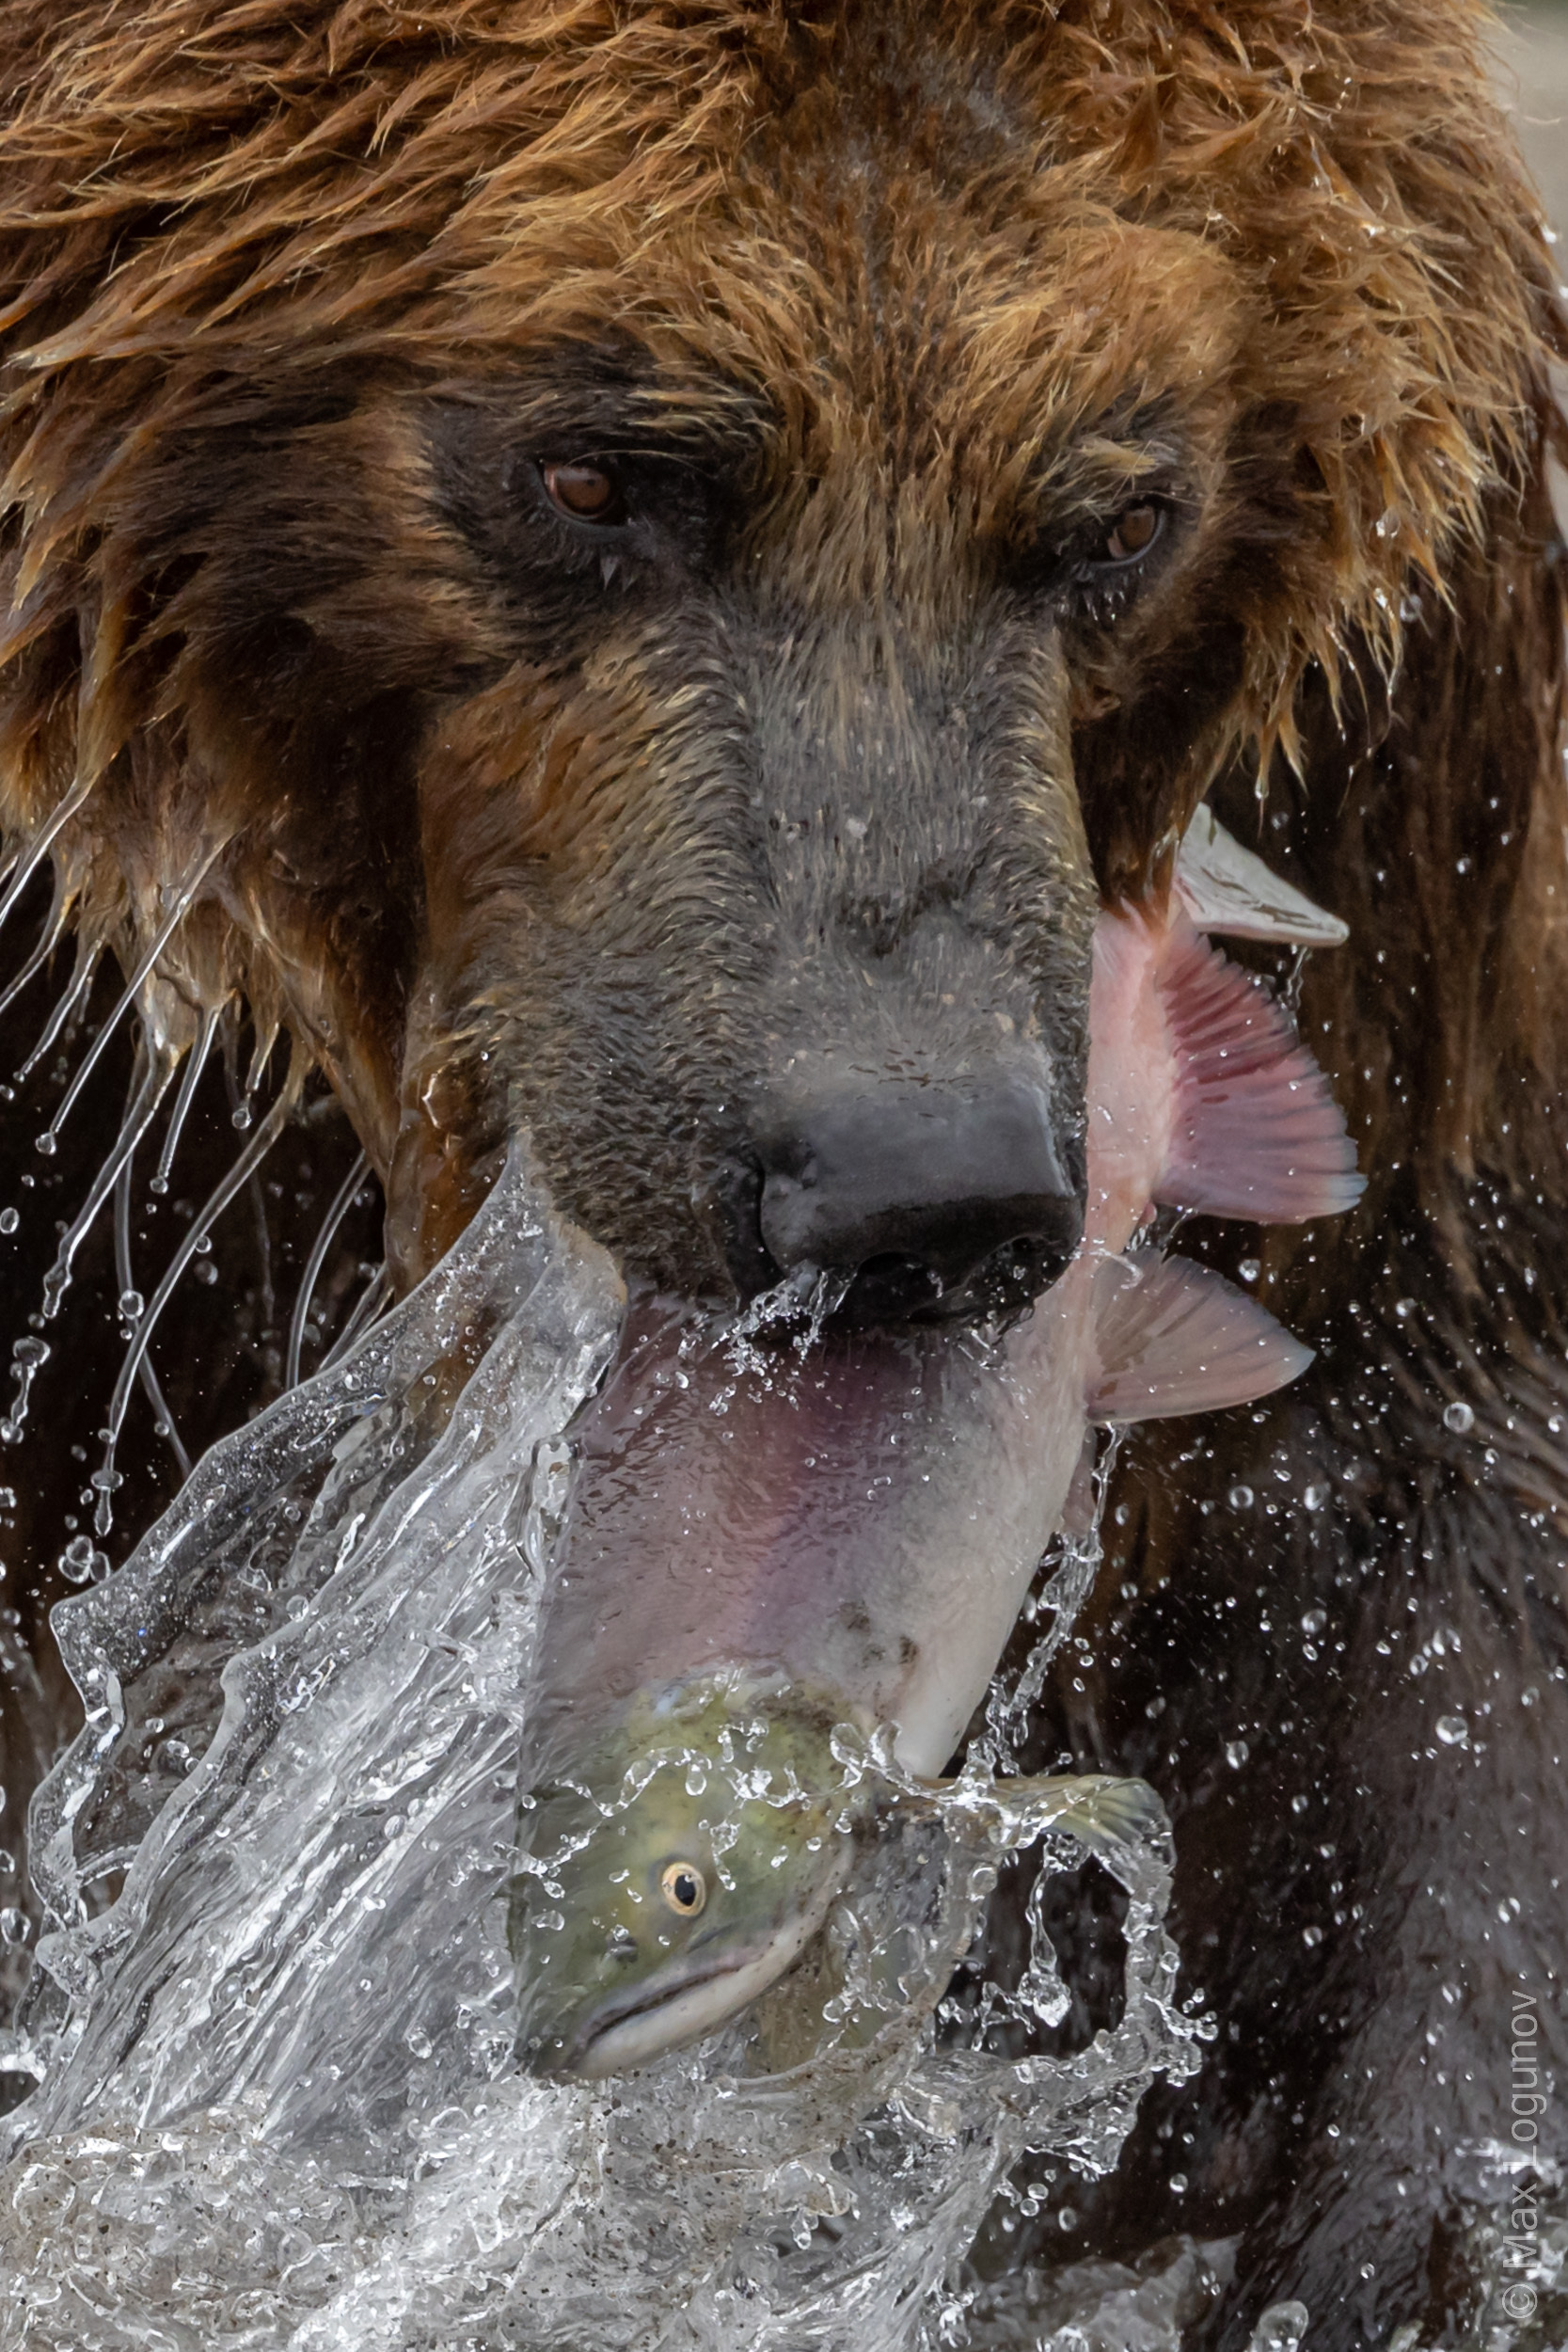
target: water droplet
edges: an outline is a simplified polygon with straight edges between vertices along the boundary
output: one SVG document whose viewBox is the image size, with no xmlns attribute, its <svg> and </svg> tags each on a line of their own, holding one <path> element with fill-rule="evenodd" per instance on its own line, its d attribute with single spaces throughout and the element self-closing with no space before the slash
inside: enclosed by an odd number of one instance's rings
<svg viewBox="0 0 1568 2352">
<path fill-rule="evenodd" d="M 1307 1810 L 1309 1801 L 1308 1796 L 1305 1793 L 1299 1793 L 1291 1799 L 1291 1809 L 1293 1815 L 1299 1816 Z"/>
<path fill-rule="evenodd" d="M 1238 1274 L 1242 1280 L 1250 1283 L 1258 1281 L 1260 1274 L 1260 1263 L 1258 1259 L 1249 1257 L 1241 1261 L 1238 1267 Z"/>
<path fill-rule="evenodd" d="M 404 2036 L 405 2044 L 415 2058 L 421 2060 L 429 2058 L 433 2052 L 434 2045 L 430 2038 L 422 2029 L 416 2026 L 409 2028 Z"/>
<path fill-rule="evenodd" d="M 16 1364 L 36 1369 L 48 1359 L 50 1349 L 48 1343 L 35 1337 L 24 1336 L 13 1342 L 12 1358 Z"/>
<path fill-rule="evenodd" d="M 1188 2186 L 1188 2179 L 1184 2173 L 1177 2172 L 1170 2176 L 1168 2185 L 1172 2193 L 1178 2196 L 1184 2195 Z"/>
<path fill-rule="evenodd" d="M 150 1193 L 161 1197 L 167 1194 L 169 1187 L 169 1179 L 166 1176 L 155 1173 L 149 1181 L 148 1188 Z"/>
<path fill-rule="evenodd" d="M 1323 1931 L 1320 1927 L 1311 1926 L 1303 1931 L 1303 1942 L 1309 1948 L 1316 1948 L 1323 1941 Z"/>
<path fill-rule="evenodd" d="M 1250 1752 L 1249 1744 L 1245 1740 L 1238 1739 L 1226 1743 L 1224 1752 L 1227 1763 L 1232 1770 L 1239 1770 L 1247 1762 Z"/>
<path fill-rule="evenodd" d="M 1070 2232 L 1078 2226 L 1078 2217 L 1074 2209 L 1064 2204 L 1059 2210 L 1057 2216 L 1058 2226 L 1065 2232 Z"/>
<path fill-rule="evenodd" d="M 30 1924 L 24 1911 L 14 1905 L 0 1909 L 0 1944 L 9 1948 L 15 1948 L 26 1943 L 30 1930 Z"/>
<path fill-rule="evenodd" d="M 1232 1511 L 1241 1512 L 1249 1509 L 1254 1502 L 1254 1493 L 1251 1487 L 1243 1484 L 1236 1484 L 1229 1488 L 1227 1498 L 1227 1502 Z"/>
<path fill-rule="evenodd" d="M 83 1584 L 92 1580 L 99 1556 L 90 1538 L 84 1534 L 71 1539 L 60 1556 L 58 1565 L 62 1574 L 72 1583 Z"/>
<path fill-rule="evenodd" d="M 1328 1486 L 1322 1483 L 1314 1482 L 1307 1485 L 1303 1492 L 1304 1506 L 1311 1514 L 1323 1508 L 1328 1499 Z"/>
<path fill-rule="evenodd" d="M 1447 1714 L 1438 1717 L 1435 1725 L 1436 1738 L 1445 1745 L 1455 1746 L 1467 1744 L 1468 1737 L 1467 1721 L 1462 1716 Z"/>
<path fill-rule="evenodd" d="M 18 1232 L 20 1222 L 20 1215 L 15 1207 L 8 1207 L 0 1213 L 0 1233 L 8 1236 Z"/>
<path fill-rule="evenodd" d="M 1475 1420 L 1474 1410 L 1468 1404 L 1462 1401 L 1454 1401 L 1445 1408 L 1442 1418 L 1445 1426 L 1453 1434 L 1466 1434 L 1473 1428 Z"/>
<path fill-rule="evenodd" d="M 35 1138 L 35 1149 L 44 1156 L 52 1156 L 55 1153 L 57 1147 L 56 1139 L 52 1131 L 46 1131 Z"/>
<path fill-rule="evenodd" d="M 145 1311 L 145 1302 L 142 1293 L 133 1289 L 127 1289 L 120 1294 L 118 1304 L 119 1314 L 125 1321 L 134 1322 L 139 1319 Z"/>
</svg>

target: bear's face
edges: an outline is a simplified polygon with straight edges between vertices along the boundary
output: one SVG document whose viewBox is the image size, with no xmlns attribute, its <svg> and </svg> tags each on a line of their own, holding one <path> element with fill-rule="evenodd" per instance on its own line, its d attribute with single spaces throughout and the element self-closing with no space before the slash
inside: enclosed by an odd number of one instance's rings
<svg viewBox="0 0 1568 2352">
<path fill-rule="evenodd" d="M 689 1295 L 752 1295 L 806 1262 L 847 1272 L 877 1263 L 858 1295 L 868 1312 L 967 1311 L 1028 1297 L 1061 1265 L 1080 1230 L 1089 938 L 1098 902 L 1075 747 L 1139 702 L 1148 675 L 1192 665 L 1191 627 L 1235 549 L 1238 305 L 1227 269 L 1189 238 L 1053 208 L 937 239 L 932 191 L 895 184 L 863 225 L 794 204 L 778 236 L 816 255 L 792 309 L 744 274 L 745 249 L 699 256 L 680 235 L 620 266 L 621 306 L 657 326 L 552 335 L 434 380 L 324 385 L 308 415 L 277 410 L 223 453 L 224 496 L 199 436 L 163 494 L 194 576 L 182 687 L 204 763 L 272 802 L 268 861 L 252 886 L 356 1064 L 391 1182 L 391 1238 L 406 1279 L 432 1263 L 469 1207 L 475 1168 L 512 1126 L 529 1130 L 562 1205 L 639 1274 Z M 1134 887 L 1173 840 L 1192 794 L 1166 746 L 1115 807 Z M 1198 663 L 1186 687 L 1195 736 L 1230 681 Z"/>
</svg>

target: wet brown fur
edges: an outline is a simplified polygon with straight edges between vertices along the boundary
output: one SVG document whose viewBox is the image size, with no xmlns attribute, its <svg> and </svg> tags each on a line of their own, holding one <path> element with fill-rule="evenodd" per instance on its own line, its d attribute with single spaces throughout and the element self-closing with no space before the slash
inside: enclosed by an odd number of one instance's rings
<svg viewBox="0 0 1568 2352">
<path fill-rule="evenodd" d="M 1245 1918 L 1201 1884 L 1219 1720 L 1204 1595 L 1337 1576 L 1294 1523 L 1220 1541 L 1223 1493 L 1270 1462 L 1362 1464 L 1362 1544 L 1400 1577 L 1428 1492 L 1477 1532 L 1427 1551 L 1497 1554 L 1499 1657 L 1557 1637 L 1565 1461 L 1545 1426 L 1562 1385 L 1547 1295 L 1561 1289 L 1564 930 L 1562 557 L 1544 493 L 1554 279 L 1537 213 L 1486 87 L 1482 15 L 1465 0 L 1108 0 L 792 7 L 561 0 L 281 6 L 280 0 L 11 0 L 0 24 L 0 422 L 8 599 L 0 647 L 0 815 L 24 848 L 71 790 L 82 801 L 53 850 L 76 928 L 133 967 L 181 879 L 214 859 L 143 999 L 172 1059 L 230 993 L 315 1057 L 388 1186 L 390 1249 L 405 1281 L 460 1228 L 508 1120 L 526 1120 L 577 1214 L 662 1280 L 721 1285 L 722 1248 L 702 1196 L 711 1095 L 768 1045 L 745 991 L 772 1002 L 754 873 L 717 849 L 704 812 L 728 788 L 716 744 L 786 743 L 794 688 L 813 710 L 809 757 L 851 771 L 875 712 L 898 755 L 929 760 L 932 806 L 957 805 L 966 755 L 928 717 L 959 704 L 989 712 L 1009 829 L 965 811 L 953 854 L 984 875 L 998 1004 L 1053 971 L 1047 926 L 1013 955 L 1041 889 L 1083 930 L 1085 836 L 1102 894 L 1155 887 L 1199 795 L 1352 925 L 1352 945 L 1308 975 L 1303 1023 L 1350 1112 L 1371 1184 L 1346 1230 L 1271 1240 L 1264 1286 L 1327 1350 L 1319 1384 L 1214 1441 L 1148 1443 L 1132 1464 L 1118 1564 L 1129 1599 L 1089 1699 L 1060 1692 L 1062 1735 L 1161 1776 L 1182 1818 L 1184 1932 L 1246 1944 Z M 512 449 L 562 453 L 609 399 L 618 420 L 727 475 L 725 652 L 682 589 L 572 588 L 555 632 L 515 609 L 484 505 Z M 1355 2179 L 1293 2152 L 1321 2128 L 1343 2036 L 1266 2127 L 1263 2061 L 1214 2060 L 1187 2205 L 1169 2205 L 1171 2106 L 1101 2217 L 1107 2245 L 1181 2224 L 1252 2233 L 1216 2331 L 1228 2342 L 1277 2293 L 1330 2303 L 1356 2266 Z M 1039 612 L 1014 590 L 1021 562 L 1170 482 L 1182 526 L 1127 613 Z M 1437 2220 L 1388 2219 L 1404 2268 L 1314 2341 L 1346 2345 L 1464 2296 L 1430 2276 Z M 583 1052 L 530 944 L 549 935 L 646 968 Z M 1290 1941 L 1200 1963 L 1224 2018 L 1317 1997 L 1293 1922 Z M 1334 1768 L 1397 1812 L 1407 1797 L 1372 1717 Z M 868 863 L 864 919 L 896 933 L 910 876 L 894 850 Z M 1454 1394 L 1475 1398 L 1497 1461 L 1455 1452 L 1434 1416 Z M 1190 1730 L 1163 1748 L 1139 1710 L 1172 1688 Z M 802 923 L 830 885 L 801 867 Z M 1285 1815 L 1266 1867 L 1294 1867 Z M 818 1018 L 809 989 L 777 1026 Z M 1204 1241 L 1232 1262 L 1255 1235 Z"/>
</svg>

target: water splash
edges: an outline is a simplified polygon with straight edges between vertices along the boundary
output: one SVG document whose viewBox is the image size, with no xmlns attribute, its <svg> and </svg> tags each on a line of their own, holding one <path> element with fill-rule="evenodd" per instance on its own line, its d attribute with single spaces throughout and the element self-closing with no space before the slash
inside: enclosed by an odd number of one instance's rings
<svg viewBox="0 0 1568 2352">
<path fill-rule="evenodd" d="M 385 1263 L 374 1268 L 341 1333 L 323 1359 L 321 1370 L 331 1369 L 341 1362 L 367 1329 L 372 1327 L 391 1299 L 391 1278 Z"/>
<path fill-rule="evenodd" d="M 34 1335 L 24 1334 L 14 1342 L 12 1347 L 12 1377 L 15 1391 L 7 1415 L 0 1422 L 0 1442 L 14 1444 L 21 1442 L 27 1416 L 33 1382 L 50 1356 L 49 1344 Z"/>
<path fill-rule="evenodd" d="M 289 1334 L 284 1386 L 288 1390 L 298 1384 L 304 1342 L 316 1285 L 331 1244 L 351 1203 L 370 1171 L 369 1155 L 361 1151 L 325 1214 L 302 1275 Z"/>
<path fill-rule="evenodd" d="M 1174 1999 L 1177 1957 L 1162 1924 L 1171 1865 L 1166 1837 L 1095 1832 L 1085 1839 L 1126 1893 L 1127 1996 L 1121 2021 L 1071 2058 L 1007 2060 L 980 2046 L 938 2044 L 932 2012 L 1008 1854 L 1043 1843 L 1048 1869 L 1081 1861 L 1055 1801 L 974 1769 L 942 1800 L 900 1782 L 885 1754 L 845 1751 L 846 1769 L 880 1773 L 896 1804 L 831 1916 L 818 1957 L 714 2041 L 622 2082 L 562 2088 L 518 2076 L 504 1905 L 514 1852 L 516 1754 L 537 1606 L 570 1496 L 569 1426 L 615 1347 L 623 1298 L 603 1255 L 552 1219 L 516 1156 L 458 1249 L 349 1355 L 214 1451 L 121 1572 L 59 1605 L 55 1625 L 87 1721 L 33 1805 L 33 1875 L 46 1915 L 32 1990 L 8 2059 L 40 2073 L 39 2090 L 0 2127 L 4 2352 L 165 2344 L 209 2352 L 426 2352 L 427 2347 L 715 2352 L 932 2352 L 956 2323 L 951 2276 L 1012 2166 L 1035 2150 L 1094 2172 L 1112 2165 L 1148 2081 L 1193 2071 L 1197 2037 Z M 1036 2016 L 1057 2001 L 1049 1947 L 1035 1952 Z"/>
</svg>

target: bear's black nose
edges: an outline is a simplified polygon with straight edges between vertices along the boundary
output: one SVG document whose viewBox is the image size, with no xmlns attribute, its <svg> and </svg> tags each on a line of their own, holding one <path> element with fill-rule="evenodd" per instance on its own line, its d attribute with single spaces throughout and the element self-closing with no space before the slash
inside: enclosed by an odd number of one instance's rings
<svg viewBox="0 0 1568 2352">
<path fill-rule="evenodd" d="M 1084 1211 L 1082 1182 L 1067 1172 L 1042 1089 L 1012 1073 L 973 1081 L 870 1081 L 794 1109 L 756 1137 L 762 1170 L 759 1214 L 761 1240 L 781 1274 L 805 1264 L 856 1276 L 860 1311 L 880 1321 L 959 1302 L 991 1262 L 1006 1262 L 1005 1291 L 1030 1295 L 1053 1279 L 1079 1243 Z M 998 1303 L 976 1294 L 969 1304 Z"/>
</svg>

